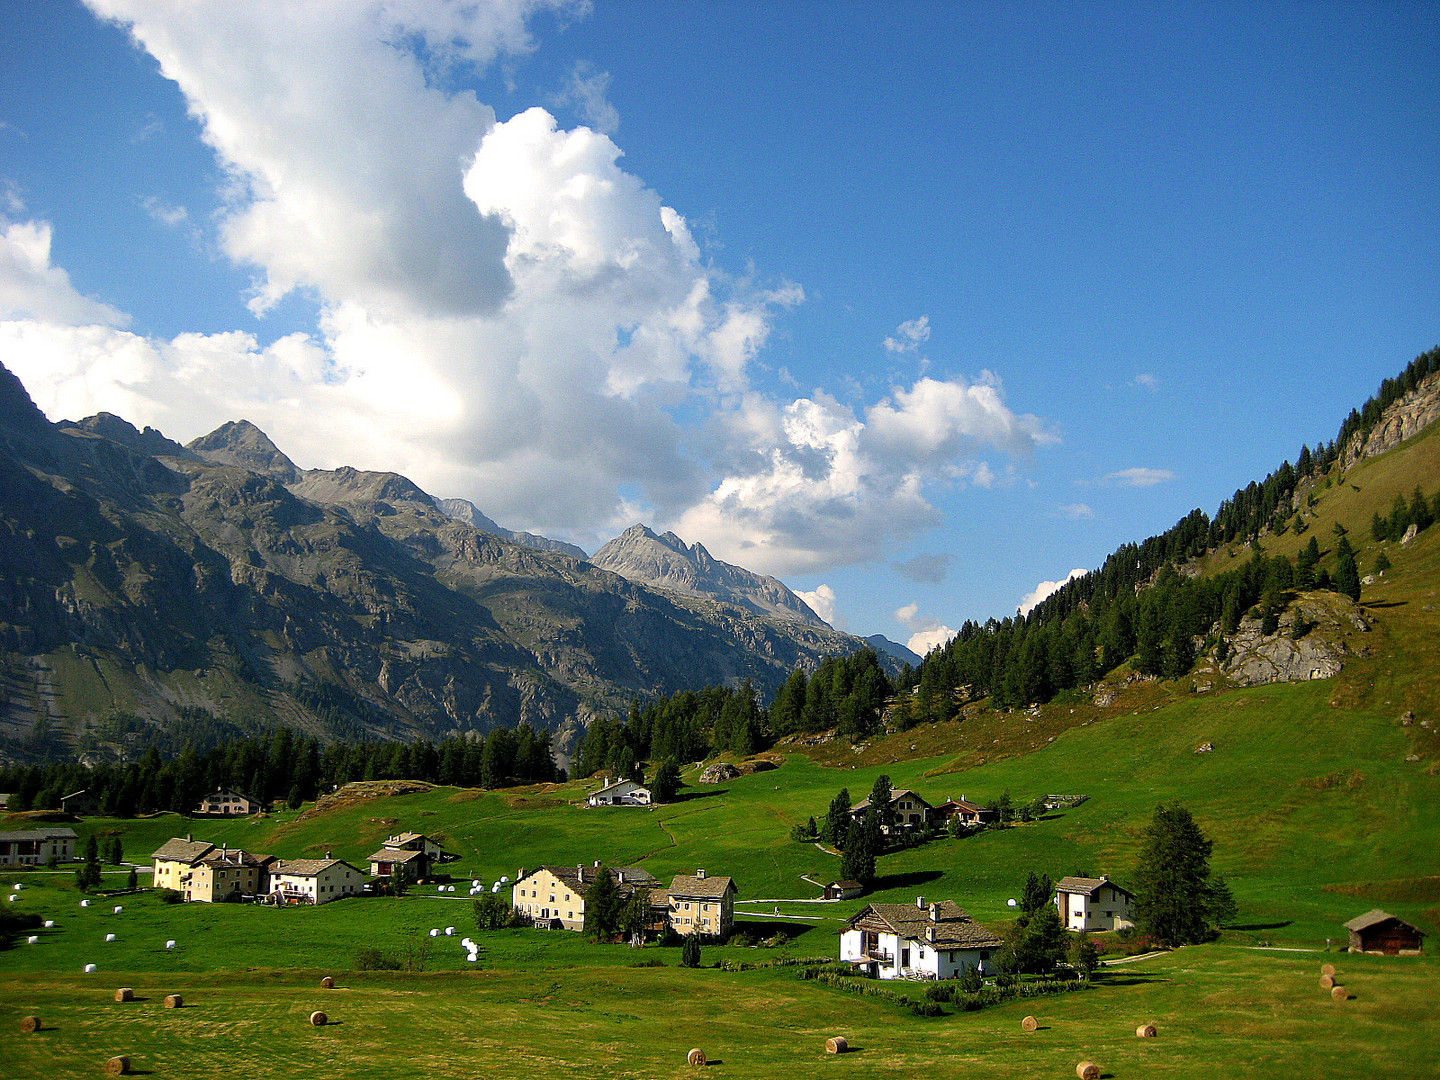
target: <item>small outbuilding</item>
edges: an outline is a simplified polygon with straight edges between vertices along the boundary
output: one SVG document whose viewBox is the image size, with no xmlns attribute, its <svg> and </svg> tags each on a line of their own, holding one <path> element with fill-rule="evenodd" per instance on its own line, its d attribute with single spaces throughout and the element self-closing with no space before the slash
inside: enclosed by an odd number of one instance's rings
<svg viewBox="0 0 1440 1080">
<path fill-rule="evenodd" d="M 1424 933 L 1412 925 L 1382 910 L 1374 909 L 1344 924 L 1349 933 L 1349 951 L 1388 955 L 1420 955 L 1423 951 Z"/>
<path fill-rule="evenodd" d="M 824 889 L 824 898 L 828 900 L 836 900 L 849 899 L 861 896 L 865 892 L 862 883 L 850 880 L 839 880 L 828 883 Z"/>
</svg>

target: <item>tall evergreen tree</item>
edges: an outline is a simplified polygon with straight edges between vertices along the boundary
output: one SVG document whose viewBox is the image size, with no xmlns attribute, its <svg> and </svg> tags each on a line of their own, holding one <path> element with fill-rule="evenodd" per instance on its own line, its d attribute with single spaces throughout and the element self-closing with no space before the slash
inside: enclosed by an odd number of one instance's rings
<svg viewBox="0 0 1440 1080">
<path fill-rule="evenodd" d="M 1335 581 L 1335 590 L 1358 603 L 1361 593 L 1361 585 L 1354 551 L 1346 537 L 1341 537 L 1337 546 L 1337 567 Z"/>
<path fill-rule="evenodd" d="M 1163 804 L 1157 807 L 1145 834 L 1140 860 L 1135 876 L 1135 910 L 1137 927 L 1163 944 L 1175 946 L 1198 943 L 1209 938 L 1211 924 L 1209 913 L 1211 890 L 1209 860 L 1213 848 L 1186 808 L 1178 804 L 1167 806 Z"/>
<path fill-rule="evenodd" d="M 584 932 L 596 942 L 607 941 L 614 937 L 620 927 L 623 902 L 618 886 L 610 870 L 602 865 L 595 870 L 595 880 L 585 890 Z"/>
</svg>

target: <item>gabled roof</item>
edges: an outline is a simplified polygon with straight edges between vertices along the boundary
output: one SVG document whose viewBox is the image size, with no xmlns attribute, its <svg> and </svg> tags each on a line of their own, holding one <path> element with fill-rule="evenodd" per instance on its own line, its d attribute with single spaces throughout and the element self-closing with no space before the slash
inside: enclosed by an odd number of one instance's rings
<svg viewBox="0 0 1440 1080">
<path fill-rule="evenodd" d="M 840 932 L 857 929 L 896 934 L 903 939 L 942 948 L 997 948 L 1004 944 L 1000 936 L 974 920 L 959 905 L 948 900 L 922 908 L 906 904 L 870 904 L 848 920 Z M 933 939 L 926 933 L 931 927 L 934 931 Z"/>
<path fill-rule="evenodd" d="M 377 862 L 405 863 L 426 857 L 423 851 L 415 849 L 385 847 L 367 857 L 366 861 Z"/>
<path fill-rule="evenodd" d="M 64 839 L 78 839 L 77 835 L 72 829 L 49 827 L 29 830 L 0 832 L 0 840 L 11 841 L 33 841 L 45 839 L 53 840 Z"/>
<path fill-rule="evenodd" d="M 853 889 L 863 888 L 860 882 L 849 880 L 836 880 L 830 882 L 828 887 L 839 887 L 846 890 Z"/>
<path fill-rule="evenodd" d="M 317 876 L 329 868 L 336 865 L 343 865 L 359 872 L 358 868 L 342 860 L 332 859 L 307 859 L 283 861 L 278 861 L 271 866 L 270 871 L 272 875 L 284 875 L 308 877 Z"/>
<path fill-rule="evenodd" d="M 715 876 L 707 875 L 703 877 L 688 875 L 677 875 L 673 880 L 669 890 L 671 895 L 685 898 L 722 899 L 728 889 L 738 892 L 732 878 L 725 876 Z"/>
<path fill-rule="evenodd" d="M 178 838 L 172 838 L 151 854 L 153 860 L 192 864 L 216 849 L 215 845 L 201 841 L 194 841 Z"/>
<path fill-rule="evenodd" d="M 1403 920 L 1380 909 L 1374 909 L 1345 923 L 1344 927 L 1349 930 L 1357 932 L 1373 927 L 1388 920 L 1392 920 L 1423 936 L 1423 932 Z"/>
<path fill-rule="evenodd" d="M 436 842 L 421 834 L 413 832 L 402 832 L 392 837 L 387 840 L 387 846 L 399 846 L 419 841 L 428 842 L 434 844 Z"/>
<path fill-rule="evenodd" d="M 591 794 L 592 796 L 596 796 L 610 792 L 618 788 L 624 787 L 628 785 L 631 790 L 642 790 L 648 793 L 650 789 L 644 785 L 632 780 L 623 779 L 606 785 Z"/>
<path fill-rule="evenodd" d="M 205 856 L 195 861 L 195 864 L 214 867 L 261 866 L 261 860 L 257 857 L 240 849 L 215 849 Z"/>
<path fill-rule="evenodd" d="M 917 801 L 929 808 L 934 809 L 933 805 L 917 793 L 910 789 L 899 789 L 892 792 L 890 801 L 892 805 L 901 798 L 908 797 Z M 862 812 L 869 808 L 871 799 L 867 796 L 852 807 L 851 814 Z"/>
<path fill-rule="evenodd" d="M 1055 887 L 1057 892 L 1088 896 L 1093 896 L 1096 890 L 1106 885 L 1125 895 L 1133 898 L 1134 894 L 1104 876 L 1097 878 L 1088 878 L 1067 876 L 1059 881 Z"/>
<path fill-rule="evenodd" d="M 561 866 L 545 865 L 517 880 L 516 885 L 542 871 L 547 871 L 574 892 L 582 892 L 596 881 L 598 868 L 592 865 L 573 865 Z M 623 892 L 638 887 L 650 887 L 660 884 L 647 870 L 635 867 L 605 867 L 616 880 Z"/>
<path fill-rule="evenodd" d="M 258 803 L 262 801 L 254 798 L 236 789 L 230 788 L 220 788 L 206 794 L 200 801 L 209 801 L 218 797 L 231 796 L 240 798 L 250 802 Z"/>
<path fill-rule="evenodd" d="M 977 813 L 988 812 L 988 808 L 964 799 L 951 799 L 936 806 L 936 810 L 958 810 L 970 813 Z"/>
</svg>

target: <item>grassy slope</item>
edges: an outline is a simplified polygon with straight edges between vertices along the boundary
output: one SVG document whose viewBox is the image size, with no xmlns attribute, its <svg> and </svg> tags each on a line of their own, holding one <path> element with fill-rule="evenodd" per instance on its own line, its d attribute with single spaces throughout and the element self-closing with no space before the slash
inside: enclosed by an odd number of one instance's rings
<svg viewBox="0 0 1440 1080">
<path fill-rule="evenodd" d="M 1440 932 L 1440 734 L 1397 723 L 1403 709 L 1440 723 L 1440 526 L 1406 549 L 1386 545 L 1394 568 L 1362 597 L 1375 629 L 1356 638 L 1370 652 L 1332 680 L 1197 696 L 1184 684 L 1141 684 L 1100 710 L 1076 694 L 1033 717 L 988 714 L 904 733 L 862 749 L 823 747 L 828 765 L 794 754 L 782 769 L 688 792 L 679 804 L 655 809 L 581 809 L 583 785 L 500 793 L 445 790 L 360 803 L 318 815 L 193 824 L 172 814 L 137 822 L 87 822 L 98 831 L 120 830 L 132 856 L 184 832 L 287 857 L 333 852 L 357 863 L 396 828 L 436 834 L 463 857 L 453 872 L 489 881 L 544 862 L 642 863 L 660 878 L 699 867 L 736 877 L 744 898 L 814 897 L 800 874 L 833 875 L 837 859 L 786 838 L 790 824 L 822 811 L 842 783 L 858 799 L 881 771 L 931 797 L 1087 793 L 1091 801 L 1041 822 L 885 856 L 878 899 L 955 898 L 983 920 L 1002 925 L 1026 872 L 1130 874 L 1146 820 L 1159 800 L 1184 801 L 1216 844 L 1215 865 L 1231 879 L 1242 914 L 1220 943 L 1118 970 L 1099 991 L 927 1023 L 889 1005 L 794 983 L 782 972 L 723 973 L 670 970 L 625 970 L 630 950 L 589 946 L 573 936 L 516 932 L 485 936 L 484 974 L 443 973 L 466 966 L 455 943 L 433 946 L 427 975 L 358 977 L 346 1025 L 317 1033 L 298 1022 L 318 1003 L 310 973 L 346 969 L 360 945 L 402 946 L 433 926 L 466 926 L 467 903 L 424 894 L 281 912 L 242 907 L 160 906 L 151 896 L 126 899 L 122 917 L 101 906 L 81 912 L 67 878 L 34 874 L 16 907 L 52 914 L 60 925 L 39 944 L 0 953 L 0 1058 L 17 1062 L 13 1075 L 92 1075 L 97 1047 L 135 1048 L 159 1074 L 206 1076 L 221 1072 L 220 1059 L 180 1064 L 177 1037 L 230 1034 L 248 1072 L 279 1076 L 321 1045 L 374 1062 L 374 1074 L 517 1075 L 532 1058 L 558 1074 L 673 1075 L 688 1044 L 704 1044 L 737 1077 L 794 1074 L 910 1075 L 937 1062 L 998 1076 L 1069 1075 L 1080 1056 L 1095 1056 L 1115 1075 L 1201 1076 L 1221 1066 L 1238 1075 L 1412 1075 L 1440 1034 L 1428 997 L 1440 967 L 1435 960 L 1342 959 L 1359 997 L 1338 1007 L 1314 988 L 1319 955 L 1251 951 L 1257 938 L 1304 950 L 1344 935 L 1339 923 L 1375 905 Z M 1329 548 L 1335 520 L 1345 521 L 1367 572 L 1377 547 L 1368 538 L 1368 516 L 1421 477 L 1440 476 L 1440 428 L 1354 470 L 1322 496 L 1312 529 Z M 78 970 L 103 959 L 103 984 L 194 991 L 208 1003 L 194 1012 L 117 1011 Z M 789 923 L 800 954 L 834 953 L 834 928 L 861 902 L 777 905 L 816 923 Z M 25 1042 L 12 1020 L 35 1009 L 59 1017 L 63 1029 Z M 838 1030 L 866 1050 L 827 1062 L 816 1046 Z M 1015 1023 L 1025 1010 L 1056 1018 L 1041 1038 L 1022 1039 Z M 1155 1019 L 1166 1036 L 1144 1044 L 1129 1034 L 1137 1022 Z M 434 1034 L 412 1057 L 402 1034 L 420 1025 Z M 1267 540 L 1271 553 L 1298 547 L 1308 536 Z M 707 957 L 771 955 L 711 950 Z"/>
</svg>

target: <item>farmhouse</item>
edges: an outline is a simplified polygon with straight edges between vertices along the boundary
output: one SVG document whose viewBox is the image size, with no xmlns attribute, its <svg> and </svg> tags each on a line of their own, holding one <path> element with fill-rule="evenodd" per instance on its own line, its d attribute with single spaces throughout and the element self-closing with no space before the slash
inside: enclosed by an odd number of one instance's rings
<svg viewBox="0 0 1440 1080">
<path fill-rule="evenodd" d="M 431 857 L 422 850 L 397 848 L 387 846 L 368 856 L 371 877 L 390 878 L 398 877 L 409 882 L 417 882 L 428 876 L 431 864 Z"/>
<path fill-rule="evenodd" d="M 60 797 L 60 809 L 65 813 L 77 816 L 98 814 L 100 807 L 99 800 L 85 788 Z"/>
<path fill-rule="evenodd" d="M 734 900 L 738 891 L 731 877 L 725 876 L 709 876 L 704 869 L 698 869 L 694 875 L 676 875 L 668 891 L 669 924 L 680 935 L 699 934 L 718 936 L 728 933 L 734 926 Z"/>
<path fill-rule="evenodd" d="M 69 828 L 53 828 L 0 832 L 0 866 L 15 865 L 43 865 L 53 858 L 63 861 L 74 859 L 77 834 Z"/>
<path fill-rule="evenodd" d="M 188 872 L 180 876 L 180 890 L 184 901 L 211 902 L 239 901 L 242 897 L 253 897 L 261 891 L 266 866 L 259 858 L 242 850 L 222 848 L 216 849 L 192 863 Z"/>
<path fill-rule="evenodd" d="M 983 973 L 995 952 L 1003 945 L 1002 937 L 975 921 L 953 901 L 927 903 L 924 897 L 918 897 L 915 906 L 900 904 L 870 904 L 855 915 L 840 930 L 840 960 L 851 963 L 868 976 L 884 979 L 907 978 L 955 979 L 974 967 Z"/>
<path fill-rule="evenodd" d="M 185 838 L 172 838 L 150 856 L 154 862 L 153 887 L 166 888 L 182 893 L 181 878 L 189 872 L 196 862 L 217 850 L 215 845 L 201 841 L 194 841 L 190 835 Z"/>
<path fill-rule="evenodd" d="M 390 836 L 385 842 L 384 847 L 389 849 L 417 851 L 425 855 L 431 863 L 449 861 L 459 857 L 443 850 L 439 842 L 421 834 L 410 832 L 404 832 Z"/>
<path fill-rule="evenodd" d="M 1066 877 L 1056 884 L 1055 901 L 1063 927 L 1076 931 L 1102 931 L 1123 929 L 1134 925 L 1131 908 L 1134 898 L 1133 894 L 1103 876 L 1099 878 Z"/>
<path fill-rule="evenodd" d="M 1423 932 L 1410 924 L 1382 910 L 1374 909 L 1344 924 L 1349 933 L 1349 951 L 1388 955 L 1420 955 L 1423 951 Z"/>
<path fill-rule="evenodd" d="M 227 788 L 210 793 L 201 800 L 194 813 L 202 815 L 214 815 L 227 816 L 246 815 L 261 812 L 265 809 L 265 804 L 244 794 Z"/>
<path fill-rule="evenodd" d="M 861 883 L 849 880 L 831 881 L 825 886 L 823 895 L 825 899 L 832 900 L 850 899 L 862 895 L 865 889 Z"/>
<path fill-rule="evenodd" d="M 963 826 L 972 828 L 995 821 L 999 815 L 994 811 L 968 801 L 963 796 L 958 800 L 950 799 L 934 808 L 934 816 L 939 821 L 947 823 L 957 818 Z"/>
<path fill-rule="evenodd" d="M 651 805 L 652 801 L 651 790 L 632 780 L 621 780 L 614 783 L 608 784 L 590 795 L 587 800 L 589 806 Z"/>
<path fill-rule="evenodd" d="M 273 904 L 318 904 L 361 894 L 364 876 L 362 871 L 345 861 L 331 858 L 327 853 L 326 858 L 279 861 L 272 864 L 269 870 L 267 892 Z"/>
<path fill-rule="evenodd" d="M 930 822 L 935 808 L 925 799 L 909 789 L 900 789 L 892 792 L 890 802 L 890 808 L 893 813 L 896 832 L 922 828 Z M 851 814 L 852 818 L 857 821 L 861 820 L 870 806 L 870 800 L 868 796 L 852 807 Z M 886 832 L 892 831 L 887 827 Z"/>
<path fill-rule="evenodd" d="M 638 889 L 651 889 L 659 883 L 649 872 L 639 868 L 605 868 L 598 861 L 591 866 L 543 866 L 519 878 L 512 887 L 512 904 L 519 911 L 532 919 L 538 928 L 580 931 L 584 928 L 584 891 L 596 882 L 599 872 L 609 873 L 615 880 L 620 894 L 627 898 Z"/>
</svg>

